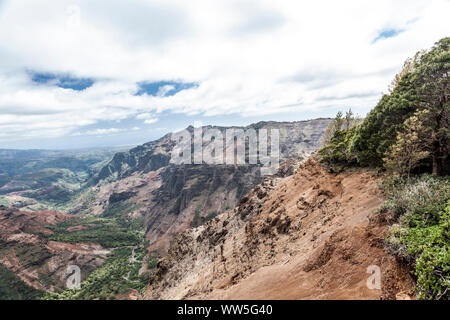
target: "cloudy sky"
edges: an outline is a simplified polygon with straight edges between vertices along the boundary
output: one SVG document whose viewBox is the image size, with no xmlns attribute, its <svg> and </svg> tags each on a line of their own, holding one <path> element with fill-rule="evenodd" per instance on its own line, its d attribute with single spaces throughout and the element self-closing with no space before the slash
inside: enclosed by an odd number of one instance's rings
<svg viewBox="0 0 450 320">
<path fill-rule="evenodd" d="M 441 38 L 450 35 L 450 0 L 345 1 L 321 0 L 316 1 L 210 0 L 95 0 L 0 0 L 0 148 L 70 148 L 138 144 L 157 138 L 170 131 L 177 130 L 199 121 L 204 124 L 243 125 L 262 120 L 290 121 L 334 116 L 337 111 L 350 107 L 358 114 L 365 115 L 376 103 L 406 59 L 420 49 L 428 48 Z"/>
</svg>

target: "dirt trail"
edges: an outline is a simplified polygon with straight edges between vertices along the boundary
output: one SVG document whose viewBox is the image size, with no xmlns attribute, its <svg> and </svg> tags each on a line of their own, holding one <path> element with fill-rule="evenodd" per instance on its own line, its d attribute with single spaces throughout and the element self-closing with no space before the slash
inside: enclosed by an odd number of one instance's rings
<svg viewBox="0 0 450 320">
<path fill-rule="evenodd" d="M 133 246 L 132 248 L 132 252 L 130 257 L 129 258 L 129 265 L 131 266 L 135 264 L 133 263 L 137 263 L 142 262 L 136 258 L 136 254 L 135 251 L 138 246 Z M 137 282 L 139 281 L 134 280 L 130 280 L 131 271 L 129 271 L 126 276 L 123 276 L 123 279 L 127 281 Z"/>
<path fill-rule="evenodd" d="M 378 186 L 378 180 L 374 172 L 361 171 L 339 174 L 330 174 L 311 158 L 299 168 L 293 176 L 268 178 L 244 197 L 237 209 L 224 213 L 205 225 L 185 232 L 177 238 L 167 257 L 162 260 L 149 288 L 145 294 L 146 299 L 382 299 L 408 298 L 413 295 L 412 282 L 406 269 L 400 265 L 383 249 L 383 242 L 387 229 L 386 216 L 373 214 L 384 200 Z M 369 289 L 366 283 L 371 274 L 366 272 L 371 265 L 381 269 L 381 290 Z"/>
<path fill-rule="evenodd" d="M 132 263 L 138 262 L 138 260 L 136 258 L 135 251 L 136 247 L 133 247 L 132 251 L 132 255 L 130 257 L 129 262 Z"/>
</svg>

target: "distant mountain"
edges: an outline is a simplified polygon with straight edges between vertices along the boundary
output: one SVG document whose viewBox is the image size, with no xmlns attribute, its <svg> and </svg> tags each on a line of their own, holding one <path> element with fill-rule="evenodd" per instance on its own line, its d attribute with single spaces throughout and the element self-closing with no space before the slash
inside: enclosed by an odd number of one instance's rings
<svg viewBox="0 0 450 320">
<path fill-rule="evenodd" d="M 97 149 L 63 150 L 22 150 L 0 149 L 0 204 L 28 210 L 36 210 L 55 209 L 64 210 L 70 201 L 85 185 L 89 178 L 97 174 L 102 167 L 110 160 L 116 152 L 124 150 L 124 148 L 101 148 Z"/>
</svg>

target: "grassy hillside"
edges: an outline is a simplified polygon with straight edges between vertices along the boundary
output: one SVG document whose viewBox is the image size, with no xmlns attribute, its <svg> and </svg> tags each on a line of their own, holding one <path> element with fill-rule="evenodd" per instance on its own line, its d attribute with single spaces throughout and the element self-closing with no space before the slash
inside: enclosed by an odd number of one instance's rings
<svg viewBox="0 0 450 320">
<path fill-rule="evenodd" d="M 35 300 L 43 297 L 44 293 L 33 288 L 29 286 L 20 279 L 13 273 L 0 264 L 0 300 Z"/>
</svg>

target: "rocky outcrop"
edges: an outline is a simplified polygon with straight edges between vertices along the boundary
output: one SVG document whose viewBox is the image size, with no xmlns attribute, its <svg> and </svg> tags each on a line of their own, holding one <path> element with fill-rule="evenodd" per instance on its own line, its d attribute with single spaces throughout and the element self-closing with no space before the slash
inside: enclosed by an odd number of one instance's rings
<svg viewBox="0 0 450 320">
<path fill-rule="evenodd" d="M 157 250 L 165 252 L 175 235 L 192 226 L 196 226 L 212 218 L 219 213 L 235 206 L 239 199 L 261 180 L 259 168 L 255 166 L 191 166 L 171 166 L 162 173 L 162 182 L 161 187 L 154 191 L 152 196 L 154 200 L 145 214 L 146 220 L 146 234 L 151 243 L 149 250 Z"/>
<path fill-rule="evenodd" d="M 159 261 L 157 269 L 144 296 L 145 299 L 393 299 L 413 296 L 412 282 L 406 269 L 384 250 L 383 240 L 387 231 L 386 216 L 374 213 L 384 199 L 379 189 L 376 172 L 356 171 L 331 175 L 313 158 L 303 163 L 291 163 L 286 165 L 280 174 L 265 179 L 242 199 L 237 207 L 218 216 L 211 221 L 197 228 L 190 229 L 177 236 L 166 257 Z M 367 286 L 372 270 L 381 270 L 381 288 Z"/>
<path fill-rule="evenodd" d="M 170 151 L 173 143 L 171 143 L 168 135 L 159 140 L 155 143 L 149 143 L 132 149 L 128 152 L 122 152 L 115 154 L 113 158 L 106 166 L 102 168 L 97 177 L 92 180 L 94 184 L 106 179 L 120 179 L 131 175 L 136 172 L 142 172 L 146 173 L 157 170 L 160 168 L 168 165 L 170 160 Z"/>
</svg>

